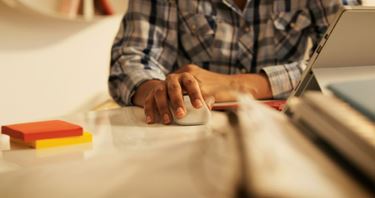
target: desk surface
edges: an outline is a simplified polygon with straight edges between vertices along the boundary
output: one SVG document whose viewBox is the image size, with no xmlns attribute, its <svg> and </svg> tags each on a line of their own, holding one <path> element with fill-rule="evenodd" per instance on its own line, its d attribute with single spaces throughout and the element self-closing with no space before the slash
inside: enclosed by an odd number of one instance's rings
<svg viewBox="0 0 375 198">
<path fill-rule="evenodd" d="M 231 148 L 231 141 L 228 134 L 231 129 L 228 125 L 225 115 L 217 112 L 213 113 L 211 124 L 206 126 L 193 126 L 187 127 L 179 126 L 145 125 L 143 110 L 135 107 L 119 109 L 86 113 L 61 118 L 64 120 L 79 124 L 87 131 L 93 133 L 93 143 L 83 145 L 41 150 L 36 150 L 9 144 L 9 139 L 5 135 L 0 135 L 0 197 L 26 197 L 67 197 L 71 196 L 79 197 L 153 197 L 230 197 L 239 175 L 235 152 Z M 268 196 L 283 195 L 281 196 L 336 197 L 366 197 L 366 192 L 331 161 L 323 155 L 290 125 L 285 132 L 279 134 L 277 141 L 270 139 L 262 145 L 269 145 L 262 148 L 255 148 L 265 164 L 255 162 L 252 180 L 256 190 L 259 194 Z M 282 155 L 262 155 L 271 153 L 276 149 Z M 287 142 L 283 147 L 278 140 Z"/>
</svg>

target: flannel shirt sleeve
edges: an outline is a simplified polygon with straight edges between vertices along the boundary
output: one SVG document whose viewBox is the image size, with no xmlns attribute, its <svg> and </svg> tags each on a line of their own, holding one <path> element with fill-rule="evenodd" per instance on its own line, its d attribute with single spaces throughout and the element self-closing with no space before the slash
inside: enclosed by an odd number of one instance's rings
<svg viewBox="0 0 375 198">
<path fill-rule="evenodd" d="M 113 99 L 119 104 L 123 106 L 132 105 L 132 98 L 138 86 L 145 81 L 153 79 L 164 80 L 169 72 L 167 68 L 172 68 L 176 61 L 177 53 L 177 34 L 176 30 L 177 22 L 177 13 L 176 4 L 171 1 L 165 0 L 138 0 L 134 1 L 129 1 L 128 10 L 123 19 L 111 50 L 111 58 L 110 75 L 108 80 L 109 92 Z"/>
<path fill-rule="evenodd" d="M 357 5 L 361 5 L 362 3 L 362 1 L 360 0 L 343 0 L 343 4 L 346 5 L 352 5 L 350 6 Z"/>
<path fill-rule="evenodd" d="M 261 70 L 266 73 L 270 83 L 273 96 L 274 99 L 284 99 L 288 97 L 290 93 L 298 84 L 302 75 L 303 70 L 307 67 L 304 61 L 287 64 L 274 66 L 265 67 Z M 308 6 L 309 12 L 311 16 L 311 21 L 315 22 L 310 26 L 309 36 L 313 43 L 313 49 L 315 49 L 318 44 L 320 40 L 324 35 L 330 23 L 334 18 L 336 14 L 342 5 L 342 3 L 338 0 L 328 0 L 330 1 L 322 0 L 310 0 Z"/>
</svg>

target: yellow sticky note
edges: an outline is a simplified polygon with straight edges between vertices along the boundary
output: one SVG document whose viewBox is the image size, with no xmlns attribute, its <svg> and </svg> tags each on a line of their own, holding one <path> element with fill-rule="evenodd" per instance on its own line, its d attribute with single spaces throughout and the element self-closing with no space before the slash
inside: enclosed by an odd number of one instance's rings
<svg viewBox="0 0 375 198">
<path fill-rule="evenodd" d="M 45 148 L 61 146 L 67 145 L 78 144 L 87 143 L 92 142 L 92 136 L 90 133 L 86 132 L 84 132 L 82 136 L 77 136 L 62 138 L 45 139 L 41 140 L 37 140 L 31 143 L 31 146 L 37 149 L 41 148 Z"/>
<path fill-rule="evenodd" d="M 13 139 L 11 140 L 14 142 L 21 143 L 23 144 L 37 149 L 54 147 L 70 145 L 77 144 L 87 143 L 92 142 L 92 136 L 90 133 L 86 132 L 84 132 L 82 136 L 76 136 L 61 138 L 57 138 L 47 139 L 37 140 L 29 142 L 24 142 L 19 140 Z"/>
</svg>

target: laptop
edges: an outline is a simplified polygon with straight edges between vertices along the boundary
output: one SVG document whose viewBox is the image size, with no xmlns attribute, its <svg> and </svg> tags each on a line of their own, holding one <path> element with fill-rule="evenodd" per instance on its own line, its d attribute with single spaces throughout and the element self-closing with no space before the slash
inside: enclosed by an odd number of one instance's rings
<svg viewBox="0 0 375 198">
<path fill-rule="evenodd" d="M 300 83 L 291 94 L 290 98 L 303 95 L 307 90 L 316 90 L 326 92 L 329 84 L 343 81 L 356 80 L 375 78 L 375 7 L 354 6 L 356 7 L 344 6 L 339 12 L 314 53 L 302 75 Z"/>
<path fill-rule="evenodd" d="M 367 86 L 368 82 L 372 82 L 375 78 L 375 7 L 344 7 L 339 13 L 317 48 L 303 74 L 300 82 L 289 98 L 286 106 L 283 110 L 291 120 L 304 134 L 344 167 L 349 170 L 364 184 L 374 191 L 375 181 L 375 122 L 370 117 L 360 113 L 353 108 L 351 100 L 341 100 L 340 93 L 349 92 L 350 98 L 360 102 L 369 100 L 370 93 L 365 92 L 373 92 L 372 85 Z M 371 109 L 366 106 L 364 112 Z M 374 101 L 369 101 L 370 107 Z"/>
</svg>

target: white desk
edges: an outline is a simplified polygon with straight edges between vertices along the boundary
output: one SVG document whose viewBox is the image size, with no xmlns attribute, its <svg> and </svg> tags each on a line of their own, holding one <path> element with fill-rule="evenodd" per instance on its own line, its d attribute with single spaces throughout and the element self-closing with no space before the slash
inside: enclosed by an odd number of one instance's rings
<svg viewBox="0 0 375 198">
<path fill-rule="evenodd" d="M 202 126 L 185 127 L 179 126 L 145 125 L 142 109 L 132 107 L 121 109 L 95 112 L 65 117 L 64 120 L 79 124 L 94 135 L 93 144 L 43 150 L 39 150 L 17 147 L 11 149 L 7 137 L 0 135 L 0 197 L 155 197 L 228 197 L 232 191 L 238 173 L 236 157 L 231 148 L 230 128 L 227 124 L 226 115 L 219 113 L 213 113 L 213 119 L 214 127 Z M 269 158 L 273 155 L 262 155 L 267 166 L 258 167 L 255 163 L 256 172 L 253 183 L 260 194 L 270 196 L 276 195 L 318 197 L 366 197 L 365 192 L 344 173 L 339 169 L 290 126 L 289 130 L 279 137 L 287 139 L 288 149 L 281 148 L 277 142 L 281 138 L 270 140 L 266 145 L 274 145 L 256 153 L 270 153 L 273 149 L 283 153 L 277 159 Z"/>
</svg>

